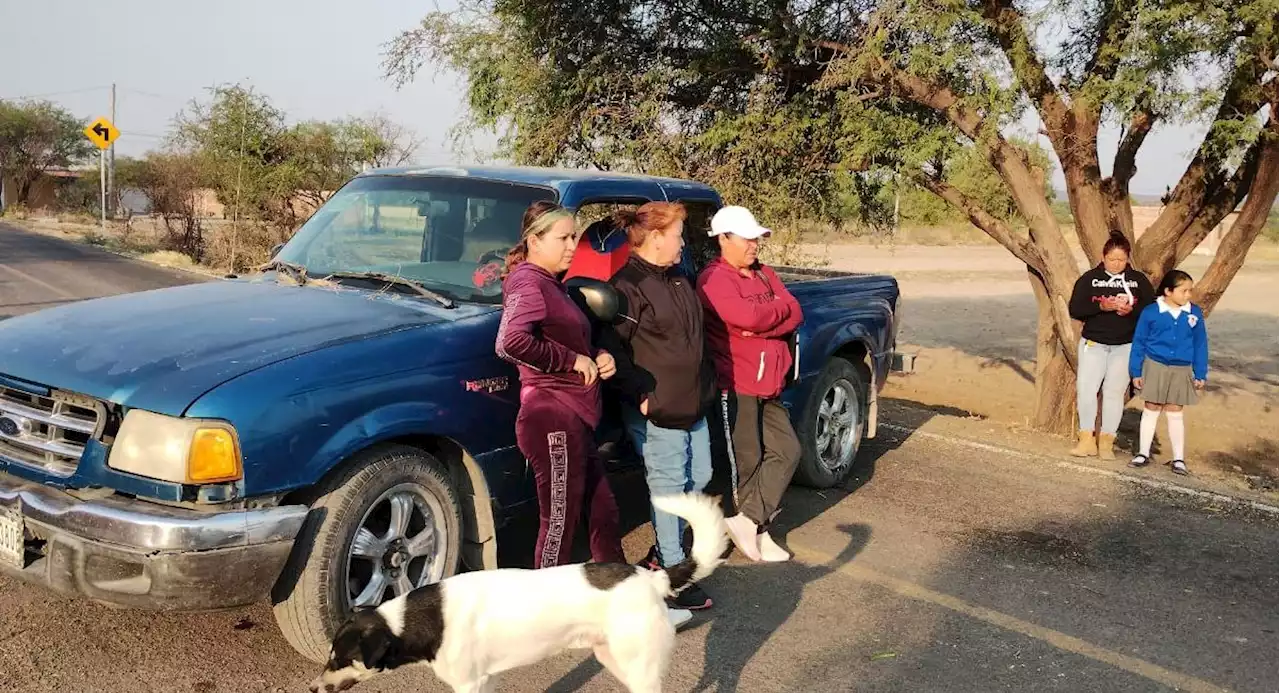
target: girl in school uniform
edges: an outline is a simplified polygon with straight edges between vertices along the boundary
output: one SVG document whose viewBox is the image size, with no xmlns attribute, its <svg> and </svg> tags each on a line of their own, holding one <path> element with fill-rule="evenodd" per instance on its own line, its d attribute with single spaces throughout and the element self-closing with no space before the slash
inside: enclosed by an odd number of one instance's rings
<svg viewBox="0 0 1280 693">
<path fill-rule="evenodd" d="M 1208 369 L 1208 338 L 1202 309 L 1190 302 L 1194 284 L 1191 276 L 1180 270 L 1172 270 L 1164 276 L 1157 290 L 1158 299 L 1142 311 L 1137 324 L 1130 354 L 1129 370 L 1135 388 L 1141 392 L 1145 405 L 1140 426 L 1140 450 L 1130 463 L 1130 467 L 1144 467 L 1150 462 L 1150 451 L 1160 413 L 1164 411 L 1173 457 L 1169 463 L 1174 473 L 1185 475 L 1189 473 L 1184 458 L 1183 407 L 1196 403 L 1198 393 L 1203 391 Z"/>
</svg>

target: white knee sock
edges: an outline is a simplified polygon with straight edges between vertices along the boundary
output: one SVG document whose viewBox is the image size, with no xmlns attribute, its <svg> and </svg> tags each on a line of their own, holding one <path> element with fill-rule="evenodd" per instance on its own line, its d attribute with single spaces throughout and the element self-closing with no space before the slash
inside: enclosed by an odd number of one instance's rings
<svg viewBox="0 0 1280 693">
<path fill-rule="evenodd" d="M 1183 412 L 1165 412 L 1167 428 L 1173 453 L 1173 460 L 1184 460 L 1184 437 L 1185 433 L 1184 429 Z"/>
<path fill-rule="evenodd" d="M 1149 457 L 1151 453 L 1151 446 L 1153 442 L 1160 413 L 1159 411 L 1144 409 L 1140 424 L 1140 454 Z"/>
</svg>

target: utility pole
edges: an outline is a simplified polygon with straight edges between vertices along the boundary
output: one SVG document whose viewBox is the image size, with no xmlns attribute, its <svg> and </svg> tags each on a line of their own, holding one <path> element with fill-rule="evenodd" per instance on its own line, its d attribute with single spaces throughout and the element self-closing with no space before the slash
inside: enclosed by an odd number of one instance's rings
<svg viewBox="0 0 1280 693">
<path fill-rule="evenodd" d="M 116 214 L 115 201 L 116 197 L 115 174 L 115 145 L 114 141 L 110 144 L 109 155 L 109 166 L 107 174 L 107 185 L 108 193 L 107 198 L 110 209 L 110 215 L 113 219 Z M 116 122 L 116 84 L 112 83 L 111 87 L 110 108 L 110 118 L 113 124 Z"/>
</svg>

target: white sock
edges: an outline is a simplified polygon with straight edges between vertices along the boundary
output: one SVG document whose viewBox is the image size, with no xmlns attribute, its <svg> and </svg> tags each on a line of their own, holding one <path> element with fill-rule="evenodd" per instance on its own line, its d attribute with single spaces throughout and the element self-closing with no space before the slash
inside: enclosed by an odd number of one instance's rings
<svg viewBox="0 0 1280 693">
<path fill-rule="evenodd" d="M 1151 453 L 1151 446 L 1153 442 L 1160 413 L 1159 411 L 1144 409 L 1140 424 L 1140 454 L 1144 456 L 1149 457 Z"/>
<path fill-rule="evenodd" d="M 1183 416 L 1183 412 L 1180 411 L 1176 412 L 1165 412 L 1166 423 L 1173 453 L 1173 460 L 1184 460 L 1184 442 L 1185 434 Z"/>
</svg>

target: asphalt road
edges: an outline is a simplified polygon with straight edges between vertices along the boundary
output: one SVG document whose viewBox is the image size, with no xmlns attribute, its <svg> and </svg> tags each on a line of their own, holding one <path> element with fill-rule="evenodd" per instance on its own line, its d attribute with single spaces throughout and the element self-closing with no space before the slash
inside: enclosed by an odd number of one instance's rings
<svg viewBox="0 0 1280 693">
<path fill-rule="evenodd" d="M 668 691 L 1277 691 L 1277 528 L 1275 516 L 1145 487 L 954 437 L 926 412 L 894 409 L 891 429 L 867 444 L 859 471 L 843 490 L 790 490 L 780 522 L 796 561 L 779 565 L 745 565 L 737 558 L 704 585 L 718 603 L 680 634 Z M 215 614 L 160 614 L 113 610 L 0 578 L 0 691 L 302 691 L 317 668 L 294 654 L 276 632 L 268 605 Z M 0 318 L 66 301 L 194 279 L 0 225 Z M 620 687 L 589 658 L 571 654 L 502 676 L 500 691 L 614 691 Z M 649 542 L 635 478 L 616 484 L 632 526 L 627 552 L 637 559 Z M 396 672 L 358 687 L 357 691 L 445 691 L 426 670 Z"/>
</svg>

